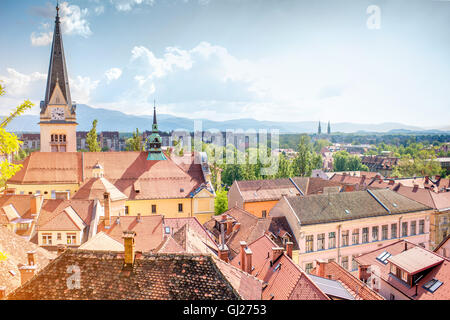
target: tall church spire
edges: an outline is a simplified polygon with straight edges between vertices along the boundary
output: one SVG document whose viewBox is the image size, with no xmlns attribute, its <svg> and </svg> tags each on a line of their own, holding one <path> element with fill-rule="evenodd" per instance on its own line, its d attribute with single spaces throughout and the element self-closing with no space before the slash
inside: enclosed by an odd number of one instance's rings
<svg viewBox="0 0 450 320">
<path fill-rule="evenodd" d="M 157 121 L 156 114 L 156 110 L 155 101 L 154 104 L 154 111 L 152 129 L 152 134 L 147 138 L 146 145 L 146 149 L 149 153 L 148 154 L 147 160 L 166 160 L 166 158 L 161 148 L 162 144 L 162 140 L 160 135 L 159 134 Z"/>
<path fill-rule="evenodd" d="M 67 72 L 61 29 L 61 25 L 59 13 L 59 2 L 56 7 L 56 12 L 55 25 L 53 37 L 47 83 L 44 101 L 41 102 L 41 113 L 44 113 L 48 105 L 58 83 L 58 85 L 61 90 L 64 100 L 61 104 L 67 104 L 73 113 L 72 103 L 69 86 L 69 80 Z"/>
<path fill-rule="evenodd" d="M 154 132 L 158 132 L 157 120 L 156 115 L 156 111 L 155 100 L 154 102 L 154 109 L 153 122 L 152 131 Z"/>
</svg>

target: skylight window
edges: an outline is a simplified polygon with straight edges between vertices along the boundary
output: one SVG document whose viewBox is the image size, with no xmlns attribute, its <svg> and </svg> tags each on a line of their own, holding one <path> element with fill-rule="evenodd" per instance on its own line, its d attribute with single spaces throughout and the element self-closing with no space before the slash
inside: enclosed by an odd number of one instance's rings
<svg viewBox="0 0 450 320">
<path fill-rule="evenodd" d="M 170 234 L 170 227 L 165 227 L 165 232 L 166 234 Z"/>
<path fill-rule="evenodd" d="M 387 264 L 387 259 L 392 255 L 389 252 L 385 251 L 383 251 L 376 259 L 383 263 L 383 264 Z"/>
<path fill-rule="evenodd" d="M 278 271 L 276 270 L 280 269 L 281 265 L 281 263 L 279 263 L 274 269 L 274 271 Z"/>
<path fill-rule="evenodd" d="M 350 211 L 347 209 L 345 209 L 345 213 L 348 214 L 350 214 Z"/>
<path fill-rule="evenodd" d="M 436 279 L 431 279 L 433 280 L 428 281 L 423 287 L 427 290 L 433 293 L 443 284 L 442 282 Z"/>
<path fill-rule="evenodd" d="M 395 203 L 392 204 L 394 205 L 392 206 L 397 207 L 397 204 Z"/>
</svg>

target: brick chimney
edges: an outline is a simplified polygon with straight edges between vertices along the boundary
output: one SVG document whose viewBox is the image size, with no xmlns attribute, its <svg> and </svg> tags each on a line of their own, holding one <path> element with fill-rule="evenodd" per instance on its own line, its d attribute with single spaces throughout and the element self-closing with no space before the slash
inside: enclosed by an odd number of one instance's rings
<svg viewBox="0 0 450 320">
<path fill-rule="evenodd" d="M 32 215 L 36 215 L 40 211 L 40 207 L 42 202 L 42 196 L 40 195 L 34 194 L 36 195 L 31 196 L 30 203 L 30 214 Z"/>
<path fill-rule="evenodd" d="M 4 299 L 5 297 L 6 299 L 6 286 L 0 286 L 0 300 Z"/>
<path fill-rule="evenodd" d="M 290 242 L 290 241 L 286 243 L 286 253 L 288 257 L 292 259 L 293 243 L 294 242 Z"/>
<path fill-rule="evenodd" d="M 224 212 L 221 216 L 221 220 L 224 221 L 228 220 L 227 219 L 227 214 L 225 213 Z"/>
<path fill-rule="evenodd" d="M 36 264 L 35 259 L 35 257 L 36 251 L 28 251 L 27 253 L 28 265 L 30 266 L 34 266 Z"/>
<path fill-rule="evenodd" d="M 105 192 L 104 195 L 104 219 L 105 227 L 109 228 L 111 223 L 110 218 L 110 207 L 111 205 L 110 194 L 109 192 Z"/>
<path fill-rule="evenodd" d="M 132 231 L 124 231 L 123 234 L 125 252 L 124 257 L 124 262 L 125 266 L 131 266 L 134 264 L 135 252 L 135 240 L 136 232 Z"/>
<path fill-rule="evenodd" d="M 246 242 L 244 241 L 240 241 L 240 260 L 241 270 L 246 271 L 245 264 L 245 249 L 247 246 Z"/>
<path fill-rule="evenodd" d="M 325 261 L 320 259 L 317 259 L 316 262 L 316 275 L 320 277 L 325 277 Z"/>
<path fill-rule="evenodd" d="M 271 254 L 272 252 L 271 259 L 271 263 L 273 263 L 283 254 L 284 250 L 284 248 L 280 247 L 272 247 L 272 249 Z"/>
<path fill-rule="evenodd" d="M 219 247 L 218 251 L 218 255 L 219 259 L 220 259 L 228 263 L 229 261 L 229 257 L 228 259 L 229 254 L 229 250 L 226 244 L 221 244 Z"/>
<path fill-rule="evenodd" d="M 34 276 L 36 270 L 36 266 L 34 265 L 30 266 L 28 265 L 24 265 L 19 267 L 20 274 L 21 280 L 21 285 L 23 285 L 24 284 Z"/>
<path fill-rule="evenodd" d="M 250 274 L 251 274 L 252 270 L 252 253 L 251 249 L 247 247 L 247 248 L 244 249 L 245 253 L 245 271 Z"/>
<path fill-rule="evenodd" d="M 227 236 L 231 234 L 233 230 L 233 220 L 229 219 L 226 222 L 226 234 Z"/>
</svg>

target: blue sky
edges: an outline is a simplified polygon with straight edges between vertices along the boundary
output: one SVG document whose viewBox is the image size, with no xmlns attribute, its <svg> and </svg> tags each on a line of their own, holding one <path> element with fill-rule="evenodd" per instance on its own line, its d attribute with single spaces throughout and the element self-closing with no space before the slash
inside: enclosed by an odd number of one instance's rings
<svg viewBox="0 0 450 320">
<path fill-rule="evenodd" d="M 154 98 L 157 102 L 159 112 L 185 117 L 224 120 L 239 118 L 254 118 L 259 120 L 355 122 L 360 123 L 400 122 L 405 124 L 437 128 L 450 126 L 450 0 L 317 0 L 313 1 L 282 0 L 72 0 L 61 2 L 63 37 L 73 100 L 95 107 L 102 107 L 134 114 L 151 114 Z M 50 53 L 50 45 L 54 22 L 56 1 L 39 0 L 2 0 L 0 6 L 0 77 L 7 89 L 7 95 L 0 99 L 0 114 L 5 114 L 23 99 L 30 99 L 38 105 L 44 94 Z M 37 106 L 30 113 L 39 113 Z"/>
</svg>

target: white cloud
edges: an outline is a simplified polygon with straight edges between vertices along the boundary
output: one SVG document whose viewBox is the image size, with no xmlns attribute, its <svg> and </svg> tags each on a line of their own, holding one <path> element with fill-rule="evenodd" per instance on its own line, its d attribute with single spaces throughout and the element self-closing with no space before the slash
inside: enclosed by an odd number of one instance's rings
<svg viewBox="0 0 450 320">
<path fill-rule="evenodd" d="M 32 45 L 35 46 L 46 46 L 52 43 L 53 36 L 53 32 L 49 31 L 51 32 L 42 32 L 38 34 L 37 34 L 34 32 L 32 33 L 30 37 Z"/>
<path fill-rule="evenodd" d="M 100 81 L 98 80 L 93 80 L 89 77 L 78 76 L 74 79 L 70 79 L 70 83 L 71 95 L 77 102 L 77 103 L 81 103 L 85 104 L 90 102 L 92 92 L 96 89 Z"/>
<path fill-rule="evenodd" d="M 37 72 L 32 73 L 28 75 L 19 72 L 12 68 L 7 68 L 7 75 L 0 75 L 0 80 L 2 80 L 3 84 L 6 89 L 6 93 L 10 96 L 16 97 L 20 97 L 24 96 L 29 93 L 33 93 L 32 86 L 38 83 L 45 83 L 47 76 L 44 74 Z"/>
<path fill-rule="evenodd" d="M 111 81 L 119 79 L 122 74 L 122 70 L 119 68 L 111 68 L 105 72 L 105 75 L 107 79 L 107 83 L 110 83 Z"/>
<path fill-rule="evenodd" d="M 113 4 L 118 11 L 131 11 L 134 6 L 143 4 L 152 5 L 154 4 L 154 0 L 110 0 L 111 4 Z"/>
<path fill-rule="evenodd" d="M 90 11 L 87 8 L 83 9 L 76 5 L 70 5 L 66 2 L 60 3 L 60 12 L 62 29 L 63 33 L 67 34 L 71 34 L 80 35 L 84 37 L 89 37 L 92 33 L 90 29 L 89 23 L 86 19 Z"/>
<path fill-rule="evenodd" d="M 99 7 L 95 7 L 94 10 L 94 11 L 96 15 L 100 15 L 104 13 L 105 9 L 105 7 L 103 6 L 97 6 Z"/>
</svg>

